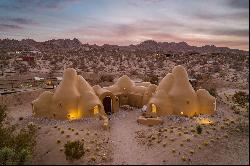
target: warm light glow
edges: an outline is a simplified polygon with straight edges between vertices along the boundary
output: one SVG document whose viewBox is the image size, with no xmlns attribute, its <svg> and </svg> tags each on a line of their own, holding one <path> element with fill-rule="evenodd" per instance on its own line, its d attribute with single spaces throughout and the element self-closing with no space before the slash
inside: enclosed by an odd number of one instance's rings
<svg viewBox="0 0 250 166">
<path fill-rule="evenodd" d="M 32 114 L 35 115 L 35 108 L 33 103 L 32 106 Z"/>
<path fill-rule="evenodd" d="M 99 108 L 100 107 L 96 106 L 94 108 L 94 115 L 95 115 L 99 113 Z"/>
<path fill-rule="evenodd" d="M 50 79 L 48 82 L 47 80 L 47 85 L 51 85 L 52 83 L 52 81 Z"/>
<path fill-rule="evenodd" d="M 126 90 L 126 88 L 123 88 L 123 90 Z"/>
<path fill-rule="evenodd" d="M 156 105 L 155 104 L 151 104 L 151 109 L 152 113 L 156 113 L 157 111 Z"/>
<path fill-rule="evenodd" d="M 203 124 L 208 125 L 213 123 L 213 121 L 207 118 L 203 118 L 201 119 L 197 119 L 197 123 L 199 124 Z"/>
<path fill-rule="evenodd" d="M 183 115 L 183 112 L 179 113 L 182 115 Z"/>
<path fill-rule="evenodd" d="M 82 117 L 81 114 L 80 110 L 78 109 L 73 109 L 69 111 L 70 113 L 68 115 L 68 119 L 72 120 L 79 119 Z"/>
</svg>

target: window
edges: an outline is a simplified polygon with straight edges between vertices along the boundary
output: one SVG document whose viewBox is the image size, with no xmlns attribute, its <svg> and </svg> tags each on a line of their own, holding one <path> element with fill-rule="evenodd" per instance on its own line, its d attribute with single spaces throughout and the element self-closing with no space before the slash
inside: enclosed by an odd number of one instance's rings
<svg viewBox="0 0 250 166">
<path fill-rule="evenodd" d="M 151 109 L 152 113 L 156 113 L 157 111 L 156 105 L 155 104 L 151 104 Z"/>
</svg>

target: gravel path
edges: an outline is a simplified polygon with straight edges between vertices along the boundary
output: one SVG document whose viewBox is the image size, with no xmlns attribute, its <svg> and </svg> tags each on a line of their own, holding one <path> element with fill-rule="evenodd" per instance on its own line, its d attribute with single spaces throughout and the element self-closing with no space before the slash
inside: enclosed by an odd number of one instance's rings
<svg viewBox="0 0 250 166">
<path fill-rule="evenodd" d="M 121 111 L 111 119 L 111 141 L 113 145 L 113 162 L 112 164 L 146 164 L 153 163 L 147 160 L 152 160 L 152 157 L 150 157 L 145 147 L 141 147 L 136 141 L 135 136 L 135 131 L 142 128 L 143 126 L 137 124 L 136 119 L 140 114 L 139 112 L 134 110 L 135 111 Z"/>
</svg>

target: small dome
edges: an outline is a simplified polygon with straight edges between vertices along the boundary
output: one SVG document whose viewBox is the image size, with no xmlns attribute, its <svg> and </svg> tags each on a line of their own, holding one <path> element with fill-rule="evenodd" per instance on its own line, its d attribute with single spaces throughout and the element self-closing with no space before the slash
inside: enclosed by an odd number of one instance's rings
<svg viewBox="0 0 250 166">
<path fill-rule="evenodd" d="M 127 90 L 131 88 L 133 85 L 134 87 L 134 82 L 132 82 L 130 78 L 126 75 L 124 75 L 118 79 L 117 82 L 118 87 L 121 87 L 119 88 L 124 89 L 125 88 Z"/>
</svg>

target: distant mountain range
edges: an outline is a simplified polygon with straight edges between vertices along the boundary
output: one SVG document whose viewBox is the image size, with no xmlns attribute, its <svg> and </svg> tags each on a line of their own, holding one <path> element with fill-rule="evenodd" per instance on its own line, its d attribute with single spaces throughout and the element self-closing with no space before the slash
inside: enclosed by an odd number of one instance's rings
<svg viewBox="0 0 250 166">
<path fill-rule="evenodd" d="M 10 51 L 33 50 L 45 51 L 66 50 L 73 50 L 75 51 L 83 49 L 87 47 L 89 48 L 102 49 L 106 49 L 110 50 L 111 49 L 133 51 L 137 51 L 160 52 L 185 52 L 208 53 L 227 53 L 227 52 L 239 54 L 249 54 L 249 51 L 247 51 L 236 49 L 231 49 L 227 47 L 217 47 L 213 45 L 207 45 L 199 47 L 197 46 L 191 46 L 184 42 L 174 43 L 176 42 L 157 42 L 153 40 L 147 40 L 139 44 L 126 46 L 122 46 L 105 44 L 101 46 L 96 45 L 82 44 L 78 39 L 74 38 L 75 39 L 54 39 L 42 42 L 38 42 L 32 39 L 14 40 L 16 39 L 0 39 L 0 51 Z"/>
</svg>

